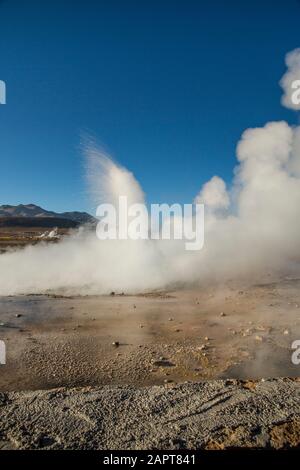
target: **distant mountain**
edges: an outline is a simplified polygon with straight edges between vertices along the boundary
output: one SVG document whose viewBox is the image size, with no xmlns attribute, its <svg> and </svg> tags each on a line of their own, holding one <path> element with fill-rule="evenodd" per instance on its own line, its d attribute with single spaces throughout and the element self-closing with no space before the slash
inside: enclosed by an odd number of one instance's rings
<svg viewBox="0 0 300 470">
<path fill-rule="evenodd" d="M 78 228 L 81 224 L 73 220 L 68 219 L 59 217 L 26 217 L 22 216 L 18 217 L 11 216 L 7 217 L 0 216 L 0 228 L 17 228 L 15 227 L 26 229 L 30 228 L 39 229 L 55 229 L 53 228 L 65 229 Z"/>
<path fill-rule="evenodd" d="M 29 204 L 25 205 L 21 204 L 16 206 L 8 205 L 4 205 L 0 206 L 0 217 L 4 217 L 7 218 L 11 217 L 18 218 L 22 217 L 27 218 L 48 218 L 63 219 L 72 221 L 78 224 L 84 224 L 88 223 L 93 224 L 97 221 L 95 218 L 89 214 L 85 212 L 80 212 L 76 211 L 72 212 L 57 213 L 52 211 L 48 211 L 34 204 Z"/>
</svg>

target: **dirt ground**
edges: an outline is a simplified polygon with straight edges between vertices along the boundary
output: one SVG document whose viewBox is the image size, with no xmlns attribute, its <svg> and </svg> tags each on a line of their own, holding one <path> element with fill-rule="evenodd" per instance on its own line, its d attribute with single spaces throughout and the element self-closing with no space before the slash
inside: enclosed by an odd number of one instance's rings
<svg viewBox="0 0 300 470">
<path fill-rule="evenodd" d="M 23 227 L 18 227 L 14 226 L 10 227 L 2 227 L 0 224 L 0 254 L 4 253 L 10 250 L 20 249 L 29 245 L 35 245 L 42 242 L 52 243 L 56 243 L 58 241 L 54 239 L 42 239 L 41 235 L 54 229 L 56 227 L 28 227 L 26 231 Z M 68 234 L 70 230 L 62 228 L 58 228 L 57 232 L 59 236 L 64 236 Z"/>
<path fill-rule="evenodd" d="M 253 378 L 286 376 L 299 377 L 300 366 L 293 365 L 291 360 L 293 340 L 300 339 L 300 279 L 296 277 L 284 277 L 277 281 L 269 281 L 246 284 L 230 284 L 166 292 L 155 292 L 136 296 L 117 294 L 108 296 L 66 297 L 54 295 L 35 295 L 12 297 L 0 297 L 0 339 L 5 341 L 7 352 L 7 364 L 0 366 L 0 391 L 36 390 L 64 387 L 115 385 L 128 385 L 138 387 L 220 378 Z"/>
<path fill-rule="evenodd" d="M 0 393 L 0 449 L 120 449 L 125 450 L 148 449 L 207 449 L 211 450 L 228 449 L 294 449 L 300 447 L 300 382 L 296 379 L 272 379 L 256 382 L 229 380 L 214 380 L 196 383 L 156 386 L 139 388 L 126 386 L 108 386 L 71 389 L 63 388 L 47 391 L 16 392 Z"/>
</svg>

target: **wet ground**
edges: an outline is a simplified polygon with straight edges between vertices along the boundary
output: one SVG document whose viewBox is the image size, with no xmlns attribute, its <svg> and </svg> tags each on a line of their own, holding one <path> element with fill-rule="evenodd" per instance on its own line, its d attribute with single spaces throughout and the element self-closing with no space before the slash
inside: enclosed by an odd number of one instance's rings
<svg viewBox="0 0 300 470">
<path fill-rule="evenodd" d="M 300 278 L 285 278 L 275 282 L 265 282 L 240 285 L 232 284 L 166 292 L 158 292 L 135 296 L 117 294 L 108 296 L 68 297 L 49 295 L 37 295 L 0 298 L 0 339 L 5 341 L 7 352 L 7 364 L 0 366 L 0 391 L 45 389 L 64 386 L 69 387 L 91 385 L 128 385 L 141 386 L 219 378 L 251 378 L 289 376 L 299 376 L 300 366 L 293 365 L 291 360 L 293 340 L 300 339 Z"/>
</svg>

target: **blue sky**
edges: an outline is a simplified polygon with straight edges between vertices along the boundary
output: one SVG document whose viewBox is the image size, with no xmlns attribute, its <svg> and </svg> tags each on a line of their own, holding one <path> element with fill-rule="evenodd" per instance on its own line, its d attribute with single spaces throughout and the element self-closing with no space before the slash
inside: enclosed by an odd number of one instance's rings
<svg viewBox="0 0 300 470">
<path fill-rule="evenodd" d="M 106 0 L 60 0 L 44 1 L 0 0 L 0 78 L 7 84 L 7 105 L 0 105 L 0 204 L 35 203 L 52 210 L 92 210 L 82 175 L 84 164 L 80 142 L 82 133 L 91 133 L 121 163 L 133 171 L 143 187 L 149 202 L 190 202 L 205 181 L 217 174 L 230 183 L 235 162 L 235 146 L 245 128 L 264 125 L 267 121 L 284 119 L 291 123 L 296 123 L 295 113 L 280 107 L 281 88 L 277 84 L 285 70 L 284 59 L 286 52 L 300 46 L 299 24 L 300 16 L 300 2 L 296 0 L 209 1 L 175 0 L 130 1 Z"/>
</svg>

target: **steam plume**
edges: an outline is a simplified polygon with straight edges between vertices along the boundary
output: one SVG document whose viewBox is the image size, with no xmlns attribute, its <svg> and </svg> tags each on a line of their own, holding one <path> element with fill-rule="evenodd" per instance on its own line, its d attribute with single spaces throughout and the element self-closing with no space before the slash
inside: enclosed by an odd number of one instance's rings
<svg viewBox="0 0 300 470">
<path fill-rule="evenodd" d="M 280 83 L 284 91 L 284 94 L 282 98 L 282 103 L 285 107 L 296 110 L 300 110 L 300 103 L 293 103 L 292 94 L 295 90 L 293 90 L 292 85 L 294 81 L 300 80 L 300 47 L 286 54 L 286 59 L 287 71 L 282 78 Z"/>
<path fill-rule="evenodd" d="M 271 122 L 260 128 L 245 130 L 237 147 L 237 165 L 232 185 L 228 190 L 223 179 L 215 176 L 201 188 L 195 200 L 206 204 L 205 246 L 203 250 L 196 252 L 187 252 L 180 241 L 131 240 L 100 242 L 95 234 L 82 229 L 54 245 L 42 244 L 0 256 L 0 295 L 43 292 L 50 290 L 81 294 L 102 294 L 114 290 L 134 292 L 179 285 L 262 275 L 270 271 L 280 271 L 299 262 L 300 248 L 300 127 L 291 127 L 285 122 Z M 108 155 L 88 144 L 86 151 L 88 163 L 88 179 L 95 201 L 115 203 L 120 195 L 127 195 L 130 204 L 144 201 L 144 193 L 132 173 L 117 164 Z M 285 94 L 283 101 L 286 106 L 288 83 L 298 69 L 300 53 L 298 49 L 287 57 L 288 71 L 282 81 Z"/>
</svg>

